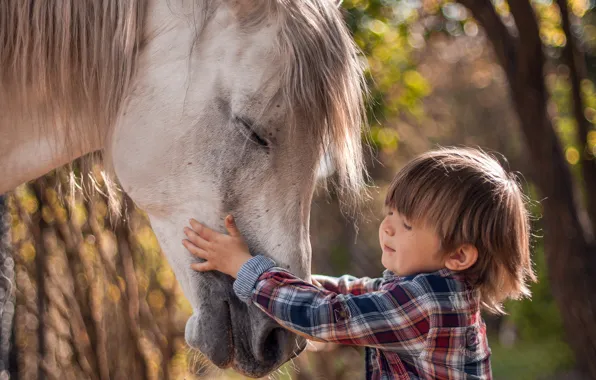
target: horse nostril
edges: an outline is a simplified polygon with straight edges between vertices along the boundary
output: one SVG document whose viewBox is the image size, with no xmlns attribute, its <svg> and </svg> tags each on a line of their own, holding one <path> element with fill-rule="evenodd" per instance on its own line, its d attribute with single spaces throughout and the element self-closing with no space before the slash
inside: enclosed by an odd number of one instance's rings
<svg viewBox="0 0 596 380">
<path fill-rule="evenodd" d="M 250 320 L 238 319 L 235 342 L 246 342 L 250 345 L 243 344 L 242 350 L 237 350 L 238 354 L 236 360 L 243 363 L 256 363 L 263 368 L 277 368 L 282 364 L 299 354 L 304 348 L 306 342 L 303 338 L 299 337 L 292 332 L 283 328 L 259 309 L 253 306 L 248 308 Z M 232 308 L 232 316 L 236 309 Z M 251 340 L 246 341 L 247 338 Z"/>
<path fill-rule="evenodd" d="M 275 363 L 281 360 L 285 353 L 285 349 L 287 344 L 290 333 L 282 328 L 273 328 L 267 333 L 263 335 L 264 339 L 255 348 L 255 358 L 262 362 L 269 363 Z"/>
</svg>

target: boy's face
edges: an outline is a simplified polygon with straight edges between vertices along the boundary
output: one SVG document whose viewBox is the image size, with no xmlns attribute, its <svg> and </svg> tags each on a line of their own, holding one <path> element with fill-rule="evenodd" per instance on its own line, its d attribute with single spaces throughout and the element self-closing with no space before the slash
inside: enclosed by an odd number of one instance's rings
<svg viewBox="0 0 596 380">
<path fill-rule="evenodd" d="M 408 221 L 393 208 L 387 208 L 385 217 L 379 228 L 379 238 L 382 251 L 382 265 L 399 276 L 406 276 L 421 273 L 426 273 L 436 271 L 445 267 L 444 259 L 440 251 L 440 241 L 435 231 L 428 227 Z"/>
</svg>

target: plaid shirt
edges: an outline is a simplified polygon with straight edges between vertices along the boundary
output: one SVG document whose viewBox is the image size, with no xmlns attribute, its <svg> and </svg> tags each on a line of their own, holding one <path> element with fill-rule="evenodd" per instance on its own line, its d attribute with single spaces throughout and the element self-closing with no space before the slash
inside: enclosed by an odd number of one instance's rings
<svg viewBox="0 0 596 380">
<path fill-rule="evenodd" d="M 253 303 L 286 328 L 310 339 L 366 347 L 366 378 L 375 380 L 398 379 L 491 379 L 490 354 L 486 336 L 486 327 L 480 316 L 478 292 L 472 289 L 454 272 L 444 269 L 433 273 L 402 277 L 395 276 L 392 272 L 386 270 L 382 279 L 356 278 L 347 275 L 336 279 L 324 276 L 313 277 L 324 287 L 319 288 L 296 277 L 284 270 L 276 267 L 274 262 L 262 256 L 255 256 L 242 266 L 234 285 L 235 294 L 246 303 Z"/>
</svg>

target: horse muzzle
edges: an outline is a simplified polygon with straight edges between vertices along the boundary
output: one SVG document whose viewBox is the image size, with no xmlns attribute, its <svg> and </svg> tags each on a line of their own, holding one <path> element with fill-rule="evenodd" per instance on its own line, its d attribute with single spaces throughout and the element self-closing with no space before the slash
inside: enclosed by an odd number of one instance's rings
<svg viewBox="0 0 596 380">
<path fill-rule="evenodd" d="M 200 305 L 186 323 L 185 338 L 188 345 L 198 350 L 219 368 L 231 368 L 247 376 L 256 378 L 265 376 L 278 368 L 286 362 L 299 354 L 306 346 L 306 340 L 283 328 L 254 305 L 249 306 L 239 300 L 232 291 L 232 283 L 229 279 L 217 276 L 218 285 L 212 294 L 205 290 L 202 295 L 209 294 L 209 297 L 202 297 Z M 228 292 L 222 292 L 222 280 Z"/>
</svg>

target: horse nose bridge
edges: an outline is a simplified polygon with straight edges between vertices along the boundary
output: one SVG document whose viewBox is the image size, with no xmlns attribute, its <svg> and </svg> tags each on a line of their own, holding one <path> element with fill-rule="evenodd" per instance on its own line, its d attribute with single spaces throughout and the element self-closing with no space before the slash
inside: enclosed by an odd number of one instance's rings
<svg viewBox="0 0 596 380">
<path fill-rule="evenodd" d="M 293 242 L 279 247 L 280 252 L 277 255 L 281 257 L 279 266 L 289 271 L 296 276 L 304 280 L 308 280 L 310 276 L 311 262 L 311 251 L 310 240 L 301 238 L 300 238 Z M 274 261 L 277 261 L 275 257 L 273 257 Z"/>
<path fill-rule="evenodd" d="M 255 248 L 251 247 L 251 252 L 268 256 L 275 261 L 278 266 L 289 271 L 299 277 L 304 278 L 310 274 L 311 249 L 310 238 L 308 231 L 308 226 L 300 225 L 301 221 L 289 222 L 285 221 L 282 223 L 275 223 L 273 228 L 269 225 L 263 226 L 263 231 L 267 231 L 267 234 L 257 231 L 256 236 L 267 236 L 267 238 L 254 242 Z"/>
</svg>

